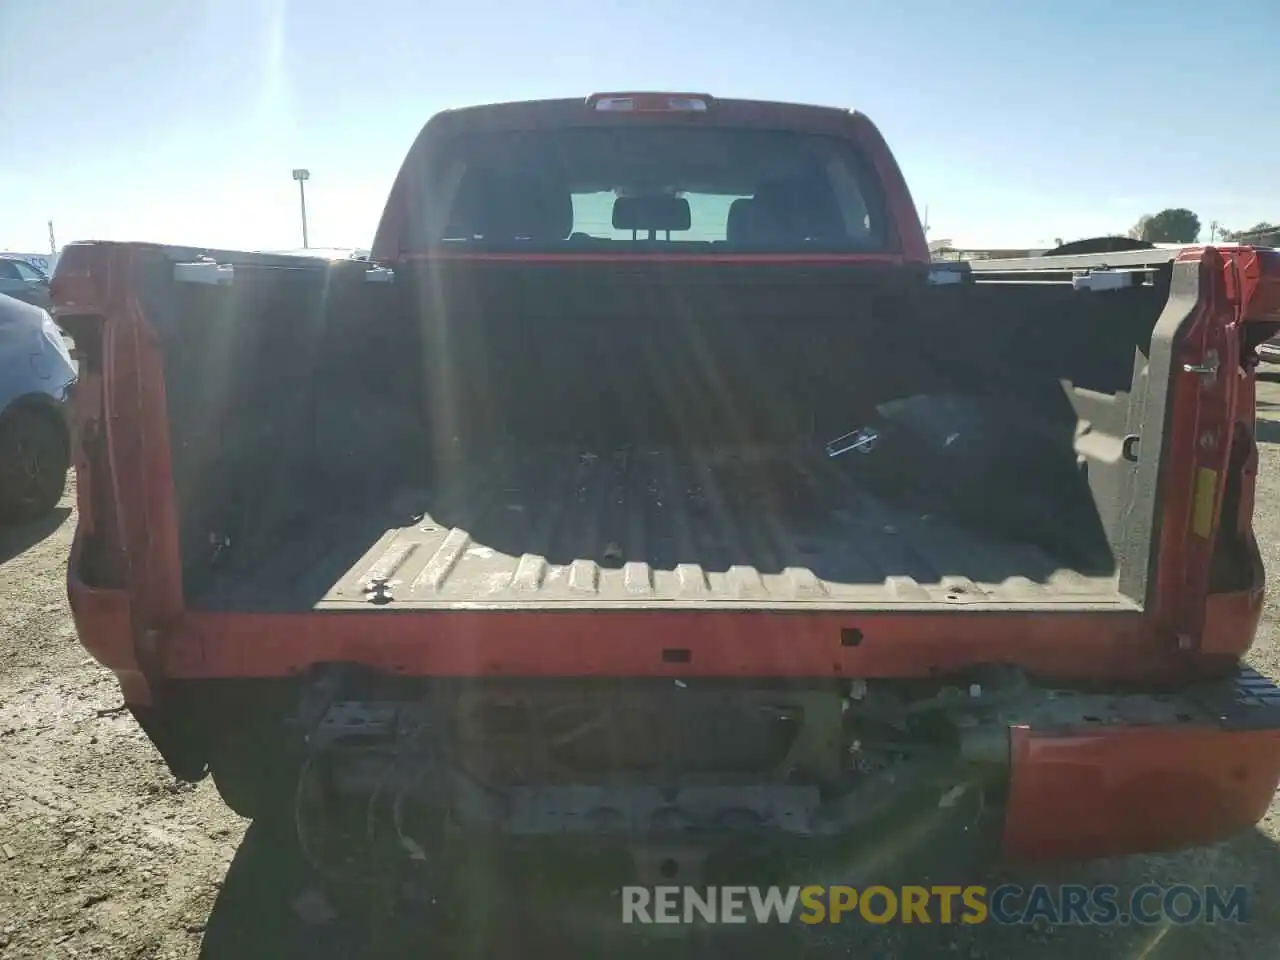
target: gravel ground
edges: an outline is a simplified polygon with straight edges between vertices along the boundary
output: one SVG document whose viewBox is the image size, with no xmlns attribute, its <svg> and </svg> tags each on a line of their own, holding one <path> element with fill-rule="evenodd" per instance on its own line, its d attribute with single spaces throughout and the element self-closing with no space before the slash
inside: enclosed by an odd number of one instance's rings
<svg viewBox="0 0 1280 960">
<path fill-rule="evenodd" d="M 139 959 L 248 957 L 250 944 L 271 957 L 359 957 L 373 940 L 379 956 L 450 955 L 415 931 L 388 924 L 357 932 L 332 923 L 287 849 L 251 829 L 222 805 L 211 784 L 176 784 L 129 715 L 119 711 L 120 697 L 112 678 L 79 647 L 66 604 L 63 575 L 74 519 L 70 489 L 55 517 L 34 526 L 0 530 L 0 950 L 0 959 L 86 957 Z M 1070 958 L 1149 960 L 1213 957 L 1272 958 L 1280 954 L 1280 806 L 1274 803 L 1264 823 L 1229 843 L 1176 855 L 1070 865 L 1012 880 L 1133 885 L 1141 882 L 1243 884 L 1251 891 L 1249 923 L 1183 927 L 1045 928 L 844 928 L 811 940 L 806 954 L 855 957 Z M 1280 569 L 1280 381 L 1260 385 L 1259 432 L 1262 445 L 1256 525 L 1269 569 Z M 1280 599 L 1269 600 L 1251 661 L 1266 673 L 1280 674 Z M 740 949 L 701 949 L 706 956 L 741 956 Z M 1011 877 L 995 874 L 970 880 L 993 885 Z M 498 945 L 491 942 L 473 952 L 495 956 Z M 527 943 L 508 952 L 531 955 Z"/>
</svg>

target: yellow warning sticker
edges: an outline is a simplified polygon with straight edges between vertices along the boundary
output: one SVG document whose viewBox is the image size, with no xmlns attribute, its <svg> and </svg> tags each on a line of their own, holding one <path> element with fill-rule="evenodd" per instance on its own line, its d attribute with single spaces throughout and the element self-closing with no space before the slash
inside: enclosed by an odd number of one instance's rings
<svg viewBox="0 0 1280 960">
<path fill-rule="evenodd" d="M 1192 527 L 1195 534 L 1202 538 L 1209 539 L 1213 528 L 1214 512 L 1218 475 L 1216 470 L 1202 467 L 1198 469 L 1194 497 Z"/>
</svg>

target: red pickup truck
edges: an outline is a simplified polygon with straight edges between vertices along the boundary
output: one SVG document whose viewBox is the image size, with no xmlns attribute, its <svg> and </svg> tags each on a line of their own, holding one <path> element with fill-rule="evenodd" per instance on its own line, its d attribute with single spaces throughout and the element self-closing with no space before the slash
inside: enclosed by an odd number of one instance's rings
<svg viewBox="0 0 1280 960">
<path fill-rule="evenodd" d="M 1253 533 L 1255 348 L 1280 326 L 1280 254 L 1248 248 L 1137 251 L 974 264 L 933 264 L 903 175 L 871 120 L 850 110 L 667 94 L 626 93 L 449 110 L 428 121 L 396 178 L 367 262 L 126 243 L 71 244 L 52 280 L 56 315 L 80 351 L 78 522 L 67 578 L 82 644 L 118 677 L 126 702 L 179 779 L 211 775 L 229 804 L 244 815 L 293 821 L 313 863 L 359 873 L 391 858 L 430 871 L 467 847 L 616 858 L 618 878 L 711 882 L 755 856 L 814 859 L 947 824 L 1013 858 L 1092 857 L 1209 843 L 1257 822 L 1280 780 L 1280 690 L 1242 664 L 1261 612 L 1264 575 Z"/>
</svg>

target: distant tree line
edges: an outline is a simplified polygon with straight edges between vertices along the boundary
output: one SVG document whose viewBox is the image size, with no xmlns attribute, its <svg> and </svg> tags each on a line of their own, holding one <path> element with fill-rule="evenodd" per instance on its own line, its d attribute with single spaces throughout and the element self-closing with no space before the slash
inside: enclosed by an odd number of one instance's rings
<svg viewBox="0 0 1280 960">
<path fill-rule="evenodd" d="M 1054 247 L 1044 255 L 1058 255 L 1115 252 L 1143 248 L 1145 244 L 1162 243 L 1194 243 L 1200 240 L 1202 225 L 1198 216 L 1191 210 L 1184 208 L 1168 208 L 1157 213 L 1141 217 L 1125 236 L 1115 235 L 1085 238 L 1065 243 L 1061 237 L 1054 238 Z M 1265 220 L 1246 229 L 1230 230 L 1215 221 L 1210 224 L 1208 241 L 1251 244 L 1258 246 L 1280 247 L 1280 225 Z M 935 258 L 954 258 L 955 249 L 949 240 L 934 243 L 932 250 Z"/>
<path fill-rule="evenodd" d="M 1199 217 L 1191 210 L 1184 208 L 1169 208 L 1155 214 L 1142 216 L 1128 234 L 1129 238 L 1155 243 L 1191 243 L 1199 240 L 1202 227 Z M 1246 229 L 1232 231 L 1214 222 L 1211 226 L 1210 241 L 1219 239 L 1228 242 L 1250 243 L 1262 246 L 1280 246 L 1280 225 L 1262 221 Z"/>
<path fill-rule="evenodd" d="M 1248 229 L 1236 231 L 1222 230 L 1223 239 L 1233 242 L 1249 243 L 1261 246 L 1280 246 L 1280 225 L 1264 221 L 1256 224 Z"/>
</svg>

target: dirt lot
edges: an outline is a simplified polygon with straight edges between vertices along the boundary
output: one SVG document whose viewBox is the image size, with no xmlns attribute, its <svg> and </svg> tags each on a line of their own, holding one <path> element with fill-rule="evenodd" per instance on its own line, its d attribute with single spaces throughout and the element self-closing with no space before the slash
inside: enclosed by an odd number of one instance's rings
<svg viewBox="0 0 1280 960">
<path fill-rule="evenodd" d="M 262 956 L 363 956 L 372 940 L 378 956 L 443 955 L 412 932 L 350 930 L 330 918 L 287 851 L 254 831 L 224 807 L 208 782 L 192 787 L 174 782 L 129 715 L 119 711 L 119 693 L 111 677 L 79 647 L 65 601 L 63 571 L 74 520 L 70 490 L 56 516 L 33 527 L 0 531 L 0 958 L 240 958 L 248 944 L 266 945 Z M 1177 855 L 1073 866 L 1014 879 L 1130 885 L 1140 882 L 1244 884 L 1251 892 L 1249 923 L 1214 926 L 1027 929 L 846 927 L 811 942 L 815 955 L 893 958 L 924 956 L 1157 960 L 1209 957 L 1280 957 L 1280 802 L 1258 828 L 1224 845 Z M 1270 570 L 1280 567 L 1280 384 L 1271 381 L 1260 388 L 1261 462 L 1257 526 Z M 1280 590 L 1270 599 L 1252 660 L 1263 671 L 1280 674 Z M 705 951 L 717 956 L 742 955 L 728 949 Z M 991 885 L 1003 878 L 994 876 L 970 878 Z"/>
</svg>

